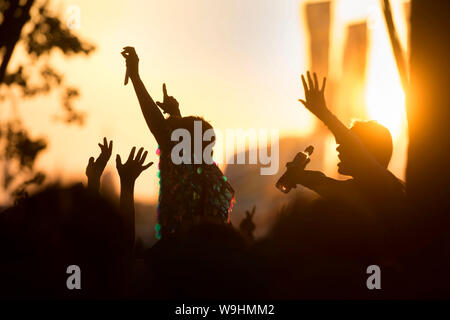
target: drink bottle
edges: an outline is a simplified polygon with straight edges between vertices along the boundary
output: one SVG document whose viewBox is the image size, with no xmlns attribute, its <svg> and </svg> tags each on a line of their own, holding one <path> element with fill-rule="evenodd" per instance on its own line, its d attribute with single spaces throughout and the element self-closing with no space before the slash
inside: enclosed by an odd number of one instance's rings
<svg viewBox="0 0 450 320">
<path fill-rule="evenodd" d="M 303 152 L 299 152 L 294 158 L 293 161 L 286 163 L 286 171 L 280 178 L 277 182 L 276 185 L 277 188 L 284 193 L 288 193 L 291 189 L 296 187 L 295 183 L 291 182 L 288 177 L 288 174 L 291 169 L 304 169 L 309 162 L 310 161 L 310 157 L 314 150 L 314 146 L 308 146 Z"/>
</svg>

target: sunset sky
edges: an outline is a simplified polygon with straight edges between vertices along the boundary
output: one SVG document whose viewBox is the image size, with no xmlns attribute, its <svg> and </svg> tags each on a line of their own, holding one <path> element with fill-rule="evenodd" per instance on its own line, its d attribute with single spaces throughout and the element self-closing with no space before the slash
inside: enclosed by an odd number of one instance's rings
<svg viewBox="0 0 450 320">
<path fill-rule="evenodd" d="M 89 0 L 53 1 L 51 6 L 65 17 L 67 6 L 75 5 L 80 8 L 81 24 L 77 34 L 96 45 L 97 49 L 90 57 L 63 58 L 60 54 L 53 54 L 52 60 L 65 75 L 67 82 L 80 88 L 82 95 L 75 105 L 89 115 L 83 128 L 53 122 L 52 115 L 59 109 L 59 101 L 55 95 L 19 103 L 20 114 L 35 136 L 46 136 L 49 142 L 48 150 L 38 159 L 37 166 L 49 173 L 50 179 L 60 179 L 65 182 L 85 180 L 84 169 L 90 156 L 97 156 L 99 152 L 97 144 L 105 136 L 114 141 L 114 150 L 108 167 L 116 177 L 114 157 L 117 152 L 126 157 L 132 146 L 142 146 L 149 150 L 150 160 L 156 164 L 143 173 L 136 183 L 136 198 L 142 201 L 154 201 L 158 193 L 156 143 L 146 126 L 131 84 L 123 86 L 125 64 L 120 53 L 123 46 L 134 46 L 140 58 L 140 74 L 150 93 L 157 100 L 162 99 L 162 82 L 167 84 L 168 92 L 178 100 L 183 115 L 201 115 L 217 129 L 236 128 L 279 129 L 281 135 L 300 135 L 310 133 L 313 127 L 312 117 L 296 99 L 303 98 L 299 75 L 308 69 L 307 45 L 302 8 L 304 1 L 294 0 L 197 0 L 95 1 Z M 345 26 L 350 22 L 369 18 L 371 30 L 371 46 L 369 55 L 367 101 L 371 117 L 388 126 L 396 140 L 396 147 L 391 168 L 398 177 L 403 178 L 406 145 L 403 98 L 378 0 L 336 0 L 334 4 L 330 66 L 330 78 L 339 79 L 341 53 Z M 402 8 L 403 0 L 392 1 L 397 28 L 405 46 L 406 29 Z M 13 58 L 10 68 L 21 60 L 20 48 Z M 391 98 L 383 100 L 383 93 Z"/>
</svg>

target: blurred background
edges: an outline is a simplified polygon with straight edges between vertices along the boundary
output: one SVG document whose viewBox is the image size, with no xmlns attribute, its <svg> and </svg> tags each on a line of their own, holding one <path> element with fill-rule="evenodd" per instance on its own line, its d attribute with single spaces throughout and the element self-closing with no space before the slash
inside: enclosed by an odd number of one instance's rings
<svg viewBox="0 0 450 320">
<path fill-rule="evenodd" d="M 326 95 L 329 108 L 348 126 L 353 119 L 375 119 L 390 130 L 394 140 L 394 154 L 389 168 L 398 178 L 403 179 L 406 161 L 407 135 L 404 94 L 397 69 L 380 0 L 301 1 L 297 0 L 238 0 L 216 1 L 203 0 L 129 1 L 31 1 L 30 20 L 25 25 L 7 67 L 6 78 L 21 68 L 29 75 L 29 83 L 42 81 L 33 73 L 50 65 L 64 78 L 67 88 L 57 91 L 46 88 L 24 95 L 18 80 L 0 88 L 0 118 L 2 122 L 2 138 L 8 135 L 8 124 L 19 123 L 32 142 L 33 166 L 17 165 L 5 150 L 0 162 L 2 185 L 0 203 L 5 206 L 13 202 L 18 187 L 38 176 L 29 174 L 37 172 L 46 176 L 44 184 L 58 181 L 64 184 L 86 180 L 84 173 L 89 157 L 99 155 L 98 143 L 105 137 L 114 141 L 114 154 L 127 155 L 132 146 L 142 146 L 149 150 L 150 160 L 156 163 L 136 181 L 137 233 L 146 244 L 153 243 L 158 189 L 156 143 L 145 124 L 132 85 L 124 86 L 125 63 L 120 53 L 124 46 L 134 46 L 139 56 L 141 77 L 155 100 L 162 99 L 162 82 L 167 83 L 168 93 L 178 99 L 182 115 L 201 115 L 217 129 L 280 129 L 280 162 L 278 175 L 260 177 L 258 164 L 221 166 L 236 191 L 236 204 L 232 214 L 232 224 L 239 224 L 245 211 L 256 205 L 256 236 L 264 234 L 274 219 L 278 208 L 300 193 L 315 196 L 306 190 L 293 190 L 287 197 L 273 186 L 284 170 L 284 164 L 310 144 L 316 146 L 309 168 L 323 171 L 330 176 L 342 179 L 337 173 L 336 143 L 324 126 L 313 118 L 297 100 L 304 97 L 299 76 L 308 69 L 328 78 Z M 61 27 L 82 40 L 79 48 L 49 47 L 42 46 L 52 37 L 57 40 L 52 23 L 39 25 L 39 17 L 45 14 L 60 18 Z M 407 51 L 409 0 L 391 0 L 392 16 L 401 46 Z M 120 192 L 113 156 L 103 176 L 102 191 L 112 196 Z M 50 87 L 60 85 L 51 72 L 40 72 L 49 82 Z M 1 8 L 9 1 L 0 1 Z M 27 170 L 30 177 L 24 177 Z"/>
</svg>

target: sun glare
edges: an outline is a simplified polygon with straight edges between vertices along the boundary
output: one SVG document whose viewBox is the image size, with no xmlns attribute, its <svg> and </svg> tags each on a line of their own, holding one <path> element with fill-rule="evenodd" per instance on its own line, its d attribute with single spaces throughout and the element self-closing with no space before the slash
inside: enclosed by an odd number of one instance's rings
<svg viewBox="0 0 450 320">
<path fill-rule="evenodd" d="M 372 18 L 371 29 L 371 43 L 368 56 L 368 69 L 366 85 L 366 95 L 365 95 L 369 118 L 377 121 L 389 129 L 394 139 L 399 137 L 405 125 L 405 96 L 402 87 L 387 33 L 381 13 L 381 11 L 377 11 Z"/>
</svg>

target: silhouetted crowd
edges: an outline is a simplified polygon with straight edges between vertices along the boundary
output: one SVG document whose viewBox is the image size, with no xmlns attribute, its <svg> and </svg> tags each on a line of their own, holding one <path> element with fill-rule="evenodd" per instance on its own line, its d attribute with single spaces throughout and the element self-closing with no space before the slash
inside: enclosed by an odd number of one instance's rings
<svg viewBox="0 0 450 320">
<path fill-rule="evenodd" d="M 277 221 L 266 236 L 255 240 L 254 207 L 237 227 L 229 222 L 235 193 L 232 186 L 214 162 L 206 163 L 195 158 L 194 142 L 190 154 L 179 154 L 185 161 L 175 165 L 172 154 L 175 143 L 170 136 L 175 129 L 183 129 L 194 135 L 196 121 L 201 122 L 203 133 L 213 127 L 201 117 L 182 117 L 177 100 L 168 94 L 164 84 L 164 102 L 155 102 L 145 88 L 138 71 L 138 57 L 133 47 L 126 47 L 122 53 L 126 61 L 125 83 L 132 82 L 145 120 L 159 147 L 160 189 L 157 212 L 157 242 L 152 248 L 144 248 L 135 244 L 134 185 L 141 172 L 153 164 L 145 163 L 147 151 L 133 147 L 125 163 L 117 154 L 116 165 L 120 180 L 120 206 L 116 206 L 99 193 L 101 175 L 112 154 L 113 143 L 105 138 L 100 145 L 101 155 L 89 159 L 86 173 L 88 180 L 87 187 L 80 184 L 69 187 L 51 186 L 0 213 L 0 296 L 4 298 L 39 298 L 84 299 L 124 298 L 169 299 L 177 298 L 242 299 L 354 298 L 359 299 L 413 298 L 430 295 L 426 285 L 417 285 L 410 277 L 419 277 L 412 242 L 414 235 L 405 228 L 407 217 L 405 190 L 403 184 L 387 168 L 393 151 L 391 135 L 387 129 L 374 121 L 357 122 L 349 129 L 328 109 L 324 96 L 326 78 L 320 85 L 316 75 L 308 73 L 302 79 L 306 98 L 300 102 L 330 129 L 338 144 L 339 159 L 338 172 L 351 178 L 347 180 L 334 180 L 317 171 L 305 170 L 306 163 L 288 166 L 286 175 L 292 185 L 303 185 L 321 196 L 315 200 L 300 196 L 293 202 L 279 210 Z M 366 271 L 371 264 L 381 268 L 382 290 L 369 290 L 365 282 L 369 276 Z M 81 290 L 68 290 L 66 268 L 75 264 L 81 269 Z M 201 151 L 212 153 L 206 141 Z M 441 296 L 446 292 L 436 291 L 434 295 Z"/>
</svg>

